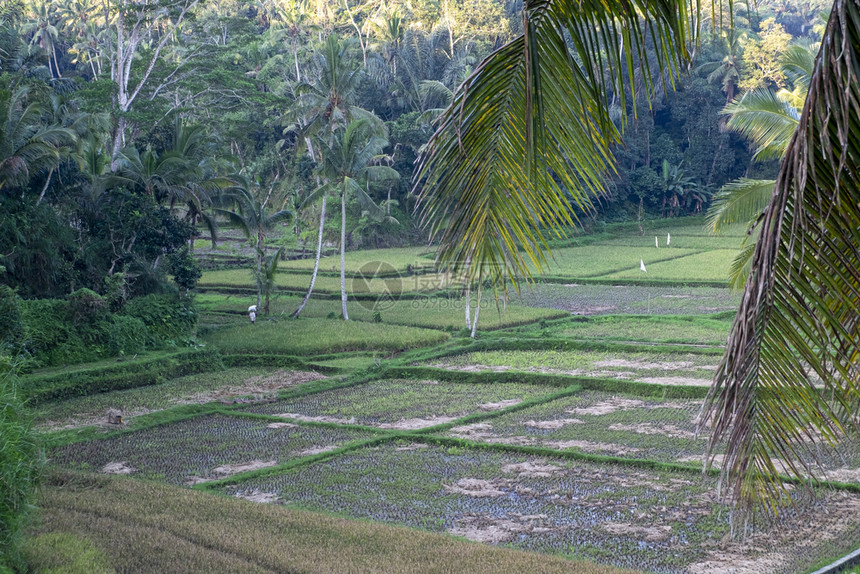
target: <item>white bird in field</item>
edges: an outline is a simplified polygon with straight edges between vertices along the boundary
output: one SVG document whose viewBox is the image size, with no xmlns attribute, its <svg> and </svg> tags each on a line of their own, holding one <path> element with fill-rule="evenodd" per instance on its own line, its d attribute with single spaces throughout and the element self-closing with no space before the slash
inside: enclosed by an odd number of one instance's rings
<svg viewBox="0 0 860 574">
<path fill-rule="evenodd" d="M 640 270 L 647 273 L 646 266 L 645 268 L 644 260 L 640 259 Z"/>
<path fill-rule="evenodd" d="M 655 247 L 659 248 L 659 245 L 657 236 L 655 236 Z"/>
<path fill-rule="evenodd" d="M 667 233 L 667 246 L 669 246 L 670 242 L 670 235 L 671 234 Z"/>
</svg>

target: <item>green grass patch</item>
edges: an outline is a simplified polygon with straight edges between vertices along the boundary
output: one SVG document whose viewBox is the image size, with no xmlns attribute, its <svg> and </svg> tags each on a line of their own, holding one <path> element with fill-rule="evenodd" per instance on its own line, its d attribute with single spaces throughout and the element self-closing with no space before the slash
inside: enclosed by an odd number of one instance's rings
<svg viewBox="0 0 860 574">
<path fill-rule="evenodd" d="M 348 303 L 348 310 L 351 320 L 367 321 L 446 330 L 465 328 L 465 303 L 462 297 L 436 297 L 428 296 L 400 300 L 352 301 Z M 516 304 L 498 305 L 488 297 L 482 301 L 482 308 L 479 319 L 479 330 L 491 330 L 527 324 L 538 321 L 567 317 L 567 313 L 553 309 L 540 309 Z M 198 305 L 211 315 L 203 319 L 215 321 L 214 313 L 230 313 L 230 319 L 219 317 L 218 322 L 240 324 L 248 321 L 246 314 L 247 307 L 255 303 L 255 297 L 249 296 L 206 293 L 198 296 Z M 301 317 L 327 317 L 333 313 L 339 316 L 341 311 L 340 300 L 310 299 Z M 301 303 L 302 297 L 281 294 L 270 300 L 270 315 L 276 317 L 289 316 Z M 473 298 L 472 305 L 473 313 L 475 302 Z"/>
<path fill-rule="evenodd" d="M 476 412 L 493 412 L 552 392 L 543 387 L 523 384 L 485 385 L 466 385 L 444 381 L 424 380 L 382 379 L 348 388 L 335 390 L 267 404 L 249 406 L 240 410 L 271 415 L 289 414 L 325 421 L 383 427 L 393 429 L 410 430 L 443 424 Z"/>
<path fill-rule="evenodd" d="M 468 542 L 448 536 L 363 521 L 355 521 L 274 505 L 258 504 L 155 483 L 60 472 L 49 477 L 41 499 L 43 520 L 40 533 L 67 533 L 90 539 L 118 571 L 178 573 L 241 572 L 297 572 L 327 574 L 333 572 L 377 572 L 381 574 L 402 574 L 418 572 L 469 572 L 477 574 L 517 574 L 528 572 L 583 574 L 623 574 L 620 569 Z"/>
<path fill-rule="evenodd" d="M 369 278 L 359 275 L 346 277 L 346 292 L 351 295 L 359 295 L 419 292 L 432 292 L 456 287 L 456 283 L 452 283 L 445 274 L 428 273 L 401 277 L 383 278 Z M 205 271 L 197 285 L 202 289 L 222 287 L 240 289 L 255 290 L 255 284 L 250 269 L 228 269 L 224 270 Z M 278 289 L 299 293 L 306 292 L 310 283 L 310 274 L 295 272 L 278 272 L 275 284 Z M 313 292 L 324 294 L 340 293 L 340 277 L 333 275 L 318 275 Z"/>
<path fill-rule="evenodd" d="M 729 270 L 731 263 L 738 254 L 738 250 L 726 249 L 720 249 L 689 255 L 669 261 L 656 262 L 650 265 L 646 262 L 647 274 L 638 269 L 628 269 L 614 273 L 605 275 L 604 278 L 613 280 L 642 279 L 679 282 L 718 282 L 723 281 L 728 282 Z"/>
<path fill-rule="evenodd" d="M 584 247 L 564 248 L 552 250 L 553 257 L 549 262 L 548 268 L 536 276 L 546 275 L 562 277 L 579 278 L 599 277 L 626 270 L 634 270 L 640 274 L 640 260 L 644 261 L 647 267 L 660 261 L 674 260 L 689 255 L 697 253 L 697 250 L 676 248 L 662 250 L 651 247 L 637 247 L 602 245 L 597 244 Z"/>
<path fill-rule="evenodd" d="M 433 330 L 402 326 L 334 319 L 302 319 L 278 321 L 262 321 L 254 325 L 244 325 L 209 333 L 206 341 L 226 353 L 257 354 L 310 355 L 350 351 L 371 351 L 375 350 L 396 351 L 441 343 L 449 338 L 448 334 Z"/>
<path fill-rule="evenodd" d="M 316 360 L 309 365 L 315 368 L 319 367 L 336 369 L 342 372 L 360 371 L 372 368 L 378 366 L 382 359 L 382 355 L 372 356 L 361 355 L 359 356 L 350 356 L 339 358 L 320 360 Z"/>
<path fill-rule="evenodd" d="M 376 273 L 384 274 L 388 272 L 405 273 L 409 270 L 432 270 L 434 266 L 435 251 L 426 247 L 402 247 L 400 248 L 376 249 L 350 251 L 345 254 L 345 271 L 350 274 L 361 273 L 368 275 Z M 279 268 L 287 270 L 301 270 L 309 272 L 313 270 L 315 262 L 313 258 L 298 260 L 280 262 Z M 320 260 L 320 271 L 329 273 L 340 272 L 340 254 L 334 254 Z"/>
</svg>

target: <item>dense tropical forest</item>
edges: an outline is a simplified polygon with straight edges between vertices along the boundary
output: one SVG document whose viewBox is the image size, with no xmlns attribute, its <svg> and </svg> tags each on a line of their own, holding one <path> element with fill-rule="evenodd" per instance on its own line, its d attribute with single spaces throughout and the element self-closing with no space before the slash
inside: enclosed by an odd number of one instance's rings
<svg viewBox="0 0 860 574">
<path fill-rule="evenodd" d="M 188 0 L 152 5 L 121 2 L 5 2 L 0 17 L 0 57 L 3 130 L 0 237 L 2 281 L 24 298 L 62 297 L 84 287 L 121 301 L 161 290 L 170 276 L 179 290 L 194 287 L 193 238 L 228 217 L 217 215 L 244 206 L 243 217 L 257 217 L 261 223 L 278 212 L 293 224 L 265 234 L 275 246 L 314 248 L 319 221 L 321 183 L 351 180 L 358 184 L 346 194 L 346 248 L 419 244 L 427 238 L 416 213 L 412 174 L 415 158 L 431 135 L 435 116 L 450 102 L 454 91 L 490 51 L 506 43 L 521 27 L 519 2 L 425 2 L 411 3 L 203 2 Z M 783 61 L 792 46 L 812 55 L 823 24 L 824 2 L 773 2 L 750 7 L 735 3 L 735 15 L 717 15 L 697 48 L 693 65 L 674 88 L 656 82 L 654 92 L 621 99 L 616 95 L 613 106 L 625 105 L 623 144 L 613 149 L 618 165 L 593 217 L 602 222 L 702 212 L 723 184 L 741 178 L 773 178 L 779 154 L 762 152 L 754 141 L 758 131 L 770 138 L 774 120 L 760 119 L 759 126 L 733 128 L 723 108 L 748 91 L 760 98 L 760 116 L 776 110 L 795 119 L 805 89 L 794 64 Z M 341 221 L 328 212 L 323 240 L 338 244 Z M 346 119 L 363 118 L 369 126 L 345 142 Z"/>
<path fill-rule="evenodd" d="M 143 0 L 5 0 L 0 8 L 0 359 L 3 501 L 0 511 L 0 567 L 27 568 L 18 548 L 45 451 L 30 427 L 31 405 L 223 369 L 222 357 L 201 347 L 252 345 L 229 319 L 210 320 L 229 306 L 232 292 L 253 293 L 256 313 L 348 319 L 351 311 L 362 327 L 296 327 L 292 333 L 316 342 L 304 347 L 267 322 L 257 326 L 290 362 L 309 352 L 318 362 L 289 364 L 352 376 L 380 366 L 378 357 L 334 357 L 338 352 L 397 352 L 426 345 L 443 345 L 423 368 L 453 352 L 444 346 L 454 328 L 447 313 L 419 325 L 412 317 L 384 333 L 382 312 L 347 307 L 347 282 L 361 275 L 368 254 L 349 259 L 349 252 L 395 248 L 392 273 L 405 278 L 449 270 L 433 267 L 432 257 L 452 217 L 461 169 L 485 174 L 475 165 L 440 167 L 465 141 L 450 123 L 475 111 L 465 95 L 487 58 L 529 30 L 522 0 Z M 593 275 L 535 275 L 569 287 L 574 279 L 629 280 L 613 258 L 656 228 L 661 235 L 647 246 L 669 247 L 668 221 L 696 215 L 718 239 L 719 278 L 702 271 L 715 244 L 683 224 L 690 257 L 704 255 L 671 282 L 742 287 L 750 272 L 761 215 L 773 195 L 781 161 L 798 126 L 831 5 L 829 0 L 768 0 L 753 4 L 739 1 L 702 12 L 684 69 L 674 69 L 659 38 L 645 34 L 619 82 L 597 82 L 611 119 L 606 157 L 613 168 L 564 175 L 560 165 L 577 162 L 568 148 L 561 163 L 548 166 L 548 185 L 562 192 L 564 214 L 544 221 L 563 228 L 554 248 L 578 248 L 563 236 L 589 236 L 601 249 L 604 267 L 580 250 L 575 255 Z M 533 323 L 556 338 L 569 308 L 547 303 L 520 306 L 479 270 L 469 275 L 473 260 L 484 256 L 478 246 L 451 269 L 470 276 L 467 282 L 434 286 L 431 299 L 447 289 L 466 300 L 464 340 L 476 338 L 482 286 L 491 289 L 508 317 L 480 317 L 496 330 Z M 112 371 L 57 383 L 55 369 L 107 360 L 124 362 L 117 375 Z M 578 37 L 566 36 L 564 56 L 592 74 L 612 74 L 577 60 Z M 702 322 L 725 340 L 726 316 Z M 15 392 L 22 375 L 42 384 L 29 394 Z M 378 340 L 359 347 L 338 347 L 337 337 Z M 341 291 L 337 311 L 313 296 L 314 289 L 333 299 Z M 278 283 L 279 266 L 290 265 L 292 284 Z M 228 367 L 273 366 L 234 357 Z M 526 246 L 532 238 L 511 233 L 511 245 Z M 321 271 L 322 256 L 337 256 L 337 263 Z M 243 245 L 226 256 L 224 238 Z M 211 293 L 197 292 L 206 271 Z M 392 314 L 413 315 L 416 308 L 395 307 Z M 641 269 L 665 261 L 642 258 Z M 312 381 L 309 393 L 329 388 Z M 432 203 L 437 184 L 444 198 Z M 731 254 L 728 274 L 720 265 Z M 502 284 L 513 278 L 505 266 Z"/>
</svg>

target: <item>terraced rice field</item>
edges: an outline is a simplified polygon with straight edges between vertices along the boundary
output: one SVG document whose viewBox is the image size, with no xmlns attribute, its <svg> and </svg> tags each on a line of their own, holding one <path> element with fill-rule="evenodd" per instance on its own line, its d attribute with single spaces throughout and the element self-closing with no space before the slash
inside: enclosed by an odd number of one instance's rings
<svg viewBox="0 0 860 574">
<path fill-rule="evenodd" d="M 306 426 L 302 427 L 284 422 L 219 415 L 210 415 L 120 435 L 112 438 L 70 445 L 56 449 L 51 453 L 52 463 L 78 468 L 88 468 L 108 474 L 124 474 L 160 480 L 179 485 L 192 485 L 208 480 L 220 479 L 238 473 L 278 465 L 303 456 L 308 456 L 335 449 L 350 442 L 370 438 L 372 434 L 357 430 Z"/>
<path fill-rule="evenodd" d="M 80 397 L 39 405 L 34 414 L 36 425 L 46 429 L 74 428 L 90 425 L 99 425 L 107 422 L 106 412 L 112 409 L 120 411 L 126 424 L 139 416 L 181 405 L 202 404 L 214 401 L 230 402 L 243 397 L 252 397 L 258 399 L 276 396 L 278 392 L 299 386 L 305 383 L 321 380 L 326 377 L 314 372 L 278 370 L 261 367 L 230 369 L 185 376 L 159 385 L 147 386 Z"/>
<path fill-rule="evenodd" d="M 447 436 L 481 442 L 545 447 L 560 450 L 570 450 L 618 457 L 668 461 L 683 463 L 700 462 L 705 448 L 704 436 L 697 437 L 695 420 L 701 406 L 701 400 L 657 399 L 622 396 L 596 391 L 585 391 L 578 394 L 503 415 L 486 421 L 454 427 L 446 432 Z"/>
<path fill-rule="evenodd" d="M 389 429 L 411 430 L 449 423 L 470 414 L 497 411 L 559 390 L 527 384 L 474 385 L 429 380 L 383 379 L 348 388 L 327 391 L 299 398 L 243 408 L 248 412 L 278 416 L 292 419 L 376 426 Z"/>
<path fill-rule="evenodd" d="M 661 573 L 796 572 L 808 564 L 809 555 L 828 547 L 828 537 L 839 537 L 839 544 L 849 547 L 860 543 L 860 494 L 828 493 L 821 502 L 804 505 L 804 512 L 787 519 L 779 528 L 739 544 L 723 541 L 729 530 L 726 508 L 714 500 L 715 479 L 692 474 L 629 467 L 622 465 L 401 442 L 363 449 L 293 471 L 256 478 L 221 489 L 232 496 L 264 496 L 279 503 L 332 512 L 347 512 L 349 516 L 389 522 L 458 535 L 474 540 Z M 825 501 L 829 512 L 821 512 Z"/>
<path fill-rule="evenodd" d="M 517 371 L 621 379 L 663 385 L 693 385 L 706 387 L 710 385 L 719 357 L 712 354 L 665 354 L 658 351 L 622 353 L 613 351 L 487 351 L 475 352 L 429 361 L 427 366 L 467 372 L 494 371 L 500 372 L 512 370 Z"/>
<path fill-rule="evenodd" d="M 671 222 L 583 247 L 560 248 L 547 278 L 560 283 L 531 285 L 499 311 L 491 305 L 482 311 L 478 342 L 462 335 L 464 312 L 461 300 L 438 295 L 413 297 L 439 289 L 439 275 L 412 273 L 433 263 L 422 248 L 365 251 L 348 255 L 348 271 L 357 277 L 366 263 L 386 262 L 385 274 L 405 276 L 376 278 L 353 292 L 385 294 L 393 289 L 412 294 L 383 308 L 351 300 L 351 322 L 328 318 L 340 313 L 339 301 L 313 299 L 299 322 L 278 317 L 294 309 L 298 298 L 284 294 L 273 299 L 273 320 L 246 325 L 247 295 L 207 294 L 200 299 L 207 321 L 206 344 L 248 367 L 185 377 L 140 388 L 46 403 L 35 411 L 39 427 L 56 432 L 48 462 L 61 467 L 138 477 L 255 501 L 452 534 L 466 539 L 652 573 L 681 574 L 804 573 L 860 546 L 860 439 L 845 441 L 836 452 L 822 446 L 812 476 L 831 482 L 811 492 L 787 484 L 796 504 L 783 510 L 775 524 L 753 520 L 744 539 L 730 537 L 730 510 L 718 496 L 716 472 L 701 473 L 706 437 L 697 435 L 697 417 L 740 299 L 725 288 L 682 285 L 720 281 L 743 236 L 740 227 L 715 240 L 699 227 Z M 202 284 L 248 290 L 253 286 L 247 270 L 207 271 Z M 285 262 L 280 288 L 306 288 L 311 261 Z M 263 366 L 271 364 L 337 367 L 335 376 Z M 326 259 L 319 289 L 339 292 L 339 280 L 329 273 L 336 260 Z M 104 425 L 105 410 L 118 407 L 132 425 Z M 641 286 L 642 280 L 667 282 L 663 287 Z M 607 284 L 578 284 L 579 279 Z"/>
</svg>

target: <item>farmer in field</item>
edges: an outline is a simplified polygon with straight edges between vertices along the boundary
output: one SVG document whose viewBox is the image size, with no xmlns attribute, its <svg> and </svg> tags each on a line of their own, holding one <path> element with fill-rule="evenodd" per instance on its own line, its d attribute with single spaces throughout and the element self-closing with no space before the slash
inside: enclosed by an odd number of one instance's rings
<svg viewBox="0 0 860 574">
<path fill-rule="evenodd" d="M 253 305 L 248 308 L 249 316 L 251 323 L 251 324 L 255 324 L 256 315 L 256 311 L 257 309 L 256 305 Z"/>
</svg>

